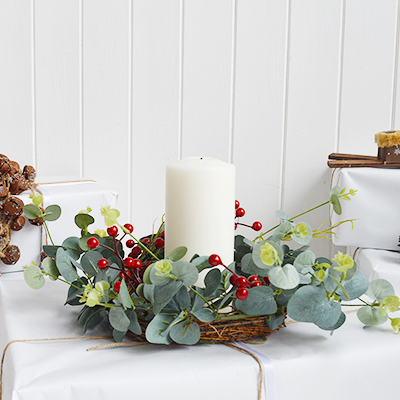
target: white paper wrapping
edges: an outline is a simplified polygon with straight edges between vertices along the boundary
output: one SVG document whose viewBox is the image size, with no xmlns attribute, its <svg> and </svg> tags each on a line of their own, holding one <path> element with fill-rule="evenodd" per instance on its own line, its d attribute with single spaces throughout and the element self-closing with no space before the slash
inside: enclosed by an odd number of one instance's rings
<svg viewBox="0 0 400 400">
<path fill-rule="evenodd" d="M 82 178 L 64 177 L 40 178 L 39 176 L 36 181 L 39 184 L 38 189 L 43 194 L 44 208 L 52 204 L 56 204 L 60 206 L 62 210 L 62 214 L 58 220 L 48 223 L 49 230 L 55 244 L 60 245 L 68 236 L 80 236 L 80 230 L 75 224 L 74 219 L 75 215 L 80 211 L 90 206 L 93 210 L 91 214 L 95 219 L 95 223 L 89 228 L 93 231 L 98 228 L 104 229 L 104 218 L 100 213 L 100 207 L 108 205 L 115 207 L 117 202 L 117 195 L 116 193 L 106 189 L 94 181 L 78 181 Z M 22 266 L 28 265 L 33 261 L 38 263 L 41 243 L 41 227 L 33 226 L 27 220 L 24 228 L 18 232 L 11 231 L 11 244 L 17 245 L 20 248 L 21 256 L 18 262 L 14 265 L 9 266 L 0 262 L 0 272 L 7 272 L 21 270 Z M 23 200 L 25 205 L 31 203 L 30 195 L 30 191 L 25 191 L 21 195 L 17 196 Z M 46 244 L 46 236 L 43 234 L 43 244 Z M 48 182 L 61 182 L 59 183 L 47 183 Z M 45 181 L 47 184 L 40 184 Z M 47 244 L 51 244 L 49 240 Z"/>
<path fill-rule="evenodd" d="M 400 296 L 400 253 L 393 251 L 374 249 L 359 249 L 355 254 L 355 260 L 357 261 L 358 267 L 368 279 L 371 281 L 375 279 L 387 279 L 394 287 L 396 295 Z M 351 249 L 353 255 L 355 249 Z"/>
<path fill-rule="evenodd" d="M 89 347 L 107 343 L 106 339 L 74 341 L 15 343 L 9 347 L 4 361 L 3 400 L 80 400 L 139 399 L 152 400 L 257 399 L 259 367 L 252 357 L 222 345 L 172 346 L 154 345 L 86 351 Z M 330 332 L 323 331 L 311 324 L 293 323 L 272 334 L 264 345 L 247 345 L 256 351 L 265 355 L 272 361 L 278 400 L 337 400 L 374 399 L 397 400 L 400 389 L 398 374 L 400 367 L 400 337 L 393 333 L 389 323 L 378 327 L 364 329 L 354 313 L 349 313 L 345 324 L 330 337 Z M 66 293 L 66 285 L 59 282 L 47 282 L 43 289 L 35 292 L 11 274 L 0 278 L 0 348 L 13 339 L 64 337 L 80 336 L 82 332 L 76 321 L 79 307 L 62 306 Z"/>
<path fill-rule="evenodd" d="M 332 239 L 336 246 L 348 246 L 397 250 L 400 231 L 400 213 L 398 209 L 400 194 L 400 169 L 362 168 L 344 168 L 335 172 L 334 183 L 348 190 L 352 188 L 357 190 L 357 194 L 348 201 L 342 200 L 342 215 L 332 214 L 332 224 L 348 219 L 357 219 L 354 223 L 354 230 L 349 222 L 336 228 L 337 238 Z"/>
</svg>

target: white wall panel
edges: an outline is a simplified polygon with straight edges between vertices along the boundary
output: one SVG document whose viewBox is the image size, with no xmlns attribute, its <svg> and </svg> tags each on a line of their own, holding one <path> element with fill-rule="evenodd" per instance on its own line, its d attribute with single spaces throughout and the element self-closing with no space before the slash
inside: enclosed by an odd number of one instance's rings
<svg viewBox="0 0 400 400">
<path fill-rule="evenodd" d="M 377 149 L 374 139 L 374 133 L 391 128 L 393 80 L 393 76 L 395 57 L 395 39 L 397 19 L 396 0 L 388 0 L 384 2 L 377 0 L 346 0 L 344 42 L 342 94 L 339 147 L 339 152 L 376 155 Z"/>
<path fill-rule="evenodd" d="M 35 60 L 35 82 L 37 145 L 37 170 L 42 175 L 80 175 L 80 136 L 79 73 L 79 0 L 71 0 L 67 2 L 50 0 L 34 0 L 34 8 L 35 34 L 34 38 Z"/>
<path fill-rule="evenodd" d="M 233 161 L 237 169 L 237 180 L 236 191 L 238 199 L 246 210 L 246 216 L 241 220 L 250 225 L 257 220 L 261 221 L 266 229 L 278 223 L 274 213 L 278 209 L 281 189 L 281 167 L 284 103 L 285 69 L 286 25 L 287 2 L 279 0 L 266 1 L 262 0 L 253 1 L 238 0 L 237 7 L 236 51 L 234 112 Z M 253 232 L 242 228 L 237 232 L 249 236 Z"/>
<path fill-rule="evenodd" d="M 340 2 L 322 2 L 318 0 L 295 0 L 291 2 L 290 23 L 290 35 L 287 102 L 287 114 L 286 137 L 284 157 L 283 194 L 283 210 L 293 216 L 326 200 L 328 196 L 331 170 L 327 166 L 327 155 L 334 151 L 337 110 L 338 80 L 339 69 L 341 13 Z M 315 229 L 328 218 L 328 213 L 325 209 L 314 213 L 304 219 Z M 329 256 L 329 241 L 314 241 L 313 248 Z"/>
<path fill-rule="evenodd" d="M 33 71 L 32 66 L 32 9 L 30 0 L 22 0 L 17 2 L 13 0 L 2 0 L 0 4 L 0 153 L 4 154 L 23 165 L 35 163 L 34 150 L 34 130 L 32 84 Z"/>
<path fill-rule="evenodd" d="M 82 87 L 83 91 L 82 104 L 83 132 L 83 172 L 85 177 L 97 180 L 106 187 L 119 193 L 118 207 L 121 212 L 121 223 L 127 222 L 129 218 L 130 182 L 130 87 L 130 40 L 131 34 L 130 25 L 130 1 L 86 0 L 83 3 L 82 23 L 83 39 L 82 56 Z"/>
<path fill-rule="evenodd" d="M 179 141 L 180 47 L 181 8 L 179 0 L 134 0 L 133 5 L 132 83 L 132 223 L 139 234 L 147 234 L 151 232 L 153 221 L 158 218 L 156 225 L 161 222 L 161 218 L 165 211 L 165 167 L 167 163 L 178 160 L 179 152 Z"/>
<path fill-rule="evenodd" d="M 232 56 L 233 22 L 234 2 L 230 0 L 184 0 L 183 69 L 183 96 L 182 119 L 182 157 L 197 155 L 209 156 L 228 161 L 230 157 L 230 121 Z"/>
</svg>

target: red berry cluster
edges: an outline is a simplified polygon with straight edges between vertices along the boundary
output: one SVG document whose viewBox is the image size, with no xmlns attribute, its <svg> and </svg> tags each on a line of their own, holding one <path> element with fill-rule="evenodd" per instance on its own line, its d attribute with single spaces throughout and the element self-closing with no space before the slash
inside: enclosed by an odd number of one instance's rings
<svg viewBox="0 0 400 400">
<path fill-rule="evenodd" d="M 209 265 L 214 266 L 222 265 L 232 273 L 232 275 L 230 278 L 230 282 L 233 286 L 237 287 L 236 294 L 237 299 L 242 300 L 247 299 L 248 295 L 248 288 L 259 286 L 263 286 L 258 276 L 254 275 L 250 275 L 248 278 L 239 275 L 223 264 L 221 258 L 216 254 L 212 254 L 209 258 Z M 267 284 L 269 283 L 265 279 L 269 279 L 264 277 L 264 280 Z"/>
<path fill-rule="evenodd" d="M 156 254 L 162 258 L 164 249 L 164 240 L 165 236 L 164 231 L 158 233 L 151 238 L 148 237 L 141 239 L 138 244 L 134 239 L 129 239 L 124 243 L 128 249 L 131 249 L 129 254 L 126 258 L 122 258 L 121 254 L 119 253 L 118 246 L 127 234 L 131 234 L 135 228 L 129 223 L 125 224 L 122 237 L 118 240 L 119 230 L 115 225 L 107 228 L 107 234 L 114 240 L 114 248 L 109 247 L 100 243 L 96 237 L 90 237 L 87 241 L 88 248 L 92 250 L 98 247 L 105 247 L 114 252 L 120 259 L 122 267 L 110 266 L 108 260 L 104 258 L 98 259 L 97 266 L 101 271 L 110 268 L 119 270 L 119 280 L 115 283 L 113 288 L 116 293 L 119 293 L 122 279 L 124 279 L 128 286 L 134 290 L 142 281 L 144 273 L 147 267 L 152 264 L 155 260 L 152 254 Z M 143 251 L 144 246 L 152 250 L 152 252 Z"/>
<path fill-rule="evenodd" d="M 240 208 L 240 204 L 238 200 L 235 200 L 235 229 L 237 229 L 237 226 L 240 225 L 245 226 L 251 228 L 256 231 L 260 231 L 262 229 L 262 225 L 261 222 L 258 221 L 254 222 L 251 226 L 249 225 L 238 222 L 239 220 L 239 218 L 243 217 L 245 214 L 245 209 L 241 207 Z"/>
</svg>

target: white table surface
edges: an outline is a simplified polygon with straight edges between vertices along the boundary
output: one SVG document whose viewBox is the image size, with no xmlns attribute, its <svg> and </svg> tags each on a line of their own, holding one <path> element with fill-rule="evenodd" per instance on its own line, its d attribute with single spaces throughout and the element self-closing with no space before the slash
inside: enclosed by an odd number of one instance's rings
<svg viewBox="0 0 400 400">
<path fill-rule="evenodd" d="M 163 399 L 257 399 L 258 366 L 253 358 L 223 345 L 172 346 L 148 345 L 133 347 L 105 349 L 86 352 L 87 348 L 109 342 L 105 340 L 77 340 L 70 341 L 15 343 L 9 347 L 4 361 L 3 400 L 56 400 Z M 278 400 L 317 400 L 399 399 L 400 385 L 398 374 L 400 367 L 400 336 L 393 333 L 389 323 L 379 327 L 364 329 L 354 313 L 349 313 L 345 324 L 332 335 L 312 325 L 303 323 L 293 323 L 270 336 L 267 343 L 251 347 L 272 359 Z M 75 321 L 79 307 L 63 306 L 67 286 L 58 282 L 47 282 L 44 288 L 38 291 L 31 290 L 16 273 L 0 277 L 0 344 L 1 350 L 10 340 L 82 336 L 82 331 Z"/>
</svg>

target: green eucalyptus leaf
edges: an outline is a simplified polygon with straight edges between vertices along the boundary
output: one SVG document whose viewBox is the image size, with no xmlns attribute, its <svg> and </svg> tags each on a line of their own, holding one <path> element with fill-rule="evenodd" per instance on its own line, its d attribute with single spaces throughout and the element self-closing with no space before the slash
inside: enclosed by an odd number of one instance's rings
<svg viewBox="0 0 400 400">
<path fill-rule="evenodd" d="M 173 280 L 168 276 L 162 276 L 158 275 L 159 273 L 156 268 L 153 268 L 154 264 L 148 267 L 149 269 L 151 266 L 151 269 L 148 275 L 147 275 L 145 283 L 149 281 L 153 284 L 155 285 L 162 286 L 167 284 Z"/>
<path fill-rule="evenodd" d="M 43 200 L 42 194 L 41 196 L 39 193 L 37 193 L 33 195 L 32 194 L 29 196 L 32 200 L 32 203 L 37 206 L 39 207 Z"/>
<path fill-rule="evenodd" d="M 285 317 L 286 316 L 282 314 L 280 315 L 272 315 L 271 317 L 267 318 L 266 319 L 266 324 L 269 330 L 273 331 L 274 330 L 278 328 L 284 321 Z"/>
<path fill-rule="evenodd" d="M 150 265 L 145 269 L 145 271 L 143 277 L 143 283 L 150 284 L 152 284 L 150 277 L 150 273 L 153 267 L 154 267 L 154 263 Z"/>
<path fill-rule="evenodd" d="M 210 268 L 214 268 L 208 263 L 209 256 L 200 256 L 196 258 L 190 261 L 198 270 L 198 272 L 200 272 L 205 269 Z"/>
<path fill-rule="evenodd" d="M 271 268 L 272 267 L 265 266 L 268 268 L 260 268 L 254 263 L 252 254 L 248 253 L 243 256 L 241 260 L 241 271 L 250 275 L 257 275 L 263 277 L 268 276 L 268 273 Z"/>
<path fill-rule="evenodd" d="M 333 331 L 337 329 L 344 324 L 344 323 L 346 319 L 346 315 L 342 312 L 337 322 L 333 325 L 325 325 L 323 321 L 319 324 L 317 324 L 318 327 L 324 330 Z"/>
<path fill-rule="evenodd" d="M 83 331 L 85 334 L 87 330 L 96 326 L 102 321 L 107 314 L 103 306 L 98 306 L 92 307 L 84 306 L 78 317 L 78 323 L 83 326 Z"/>
<path fill-rule="evenodd" d="M 221 281 L 221 272 L 219 269 L 215 268 L 208 272 L 204 280 L 205 286 L 204 295 L 205 297 L 209 297 L 218 287 Z"/>
<path fill-rule="evenodd" d="M 37 290 L 43 287 L 45 283 L 45 279 L 42 272 L 38 266 L 32 264 L 24 269 L 24 278 L 26 283 L 33 289 Z"/>
<path fill-rule="evenodd" d="M 272 239 L 275 242 L 279 243 L 292 228 L 292 224 L 288 221 L 284 221 L 276 228 L 273 234 Z"/>
<path fill-rule="evenodd" d="M 275 213 L 276 216 L 280 219 L 284 221 L 287 220 L 289 220 L 290 217 L 285 212 L 281 210 L 277 210 Z"/>
<path fill-rule="evenodd" d="M 312 229 L 309 224 L 308 224 L 304 222 L 300 222 L 302 223 L 298 223 L 295 227 L 295 230 L 301 227 L 306 230 L 307 234 L 305 235 L 304 236 L 304 231 L 300 232 L 296 231 L 290 235 L 291 239 L 298 243 L 302 245 L 306 245 L 307 244 L 311 241 L 312 237 Z"/>
<path fill-rule="evenodd" d="M 395 293 L 394 289 L 391 283 L 384 279 L 377 279 L 370 282 L 368 289 L 366 292 L 367 296 L 376 301 L 379 302 L 383 301 L 383 299 L 387 297 L 395 294 Z"/>
<path fill-rule="evenodd" d="M 255 244 L 252 253 L 253 260 L 257 267 L 268 270 L 277 265 L 276 260 L 273 265 L 268 265 L 263 262 L 261 256 L 264 248 L 263 246 L 268 244 L 274 248 L 275 250 L 280 264 L 282 262 L 284 254 L 280 246 L 276 243 L 272 241 L 268 240 L 267 240 Z"/>
<path fill-rule="evenodd" d="M 288 315 L 295 320 L 302 322 L 312 322 L 319 326 L 334 326 L 339 320 L 341 313 L 341 307 L 339 303 L 332 301 L 326 299 L 326 292 L 323 287 L 303 286 L 296 291 L 288 302 L 287 309 Z"/>
<path fill-rule="evenodd" d="M 41 216 L 41 211 L 37 205 L 33 204 L 30 204 L 23 206 L 23 211 L 25 215 L 28 219 L 35 219 Z"/>
<path fill-rule="evenodd" d="M 199 320 L 206 323 L 211 322 L 215 319 L 215 314 L 209 309 L 204 308 L 191 313 Z"/>
<path fill-rule="evenodd" d="M 121 282 L 120 290 L 118 294 L 118 300 L 120 301 L 124 308 L 128 308 L 129 309 L 134 307 L 133 303 L 126 284 L 125 279 L 122 279 Z"/>
<path fill-rule="evenodd" d="M 56 262 L 50 257 L 46 257 L 42 262 L 42 266 L 43 270 L 49 274 L 53 275 L 48 277 L 50 278 L 48 279 L 55 281 L 60 274 L 60 273 L 56 265 Z"/>
<path fill-rule="evenodd" d="M 324 285 L 327 291 L 332 293 L 336 291 L 340 284 L 341 276 L 342 276 L 342 272 L 338 271 L 339 270 L 334 269 L 334 264 L 332 264 L 332 266 L 327 269 L 325 274 Z"/>
<path fill-rule="evenodd" d="M 235 304 L 238 309 L 244 313 L 250 315 L 265 315 L 274 314 L 277 309 L 277 305 L 274 298 L 273 292 L 271 288 L 266 286 L 257 286 L 259 287 L 254 287 L 248 290 L 249 293 L 247 299 L 243 300 L 236 300 Z"/>
<path fill-rule="evenodd" d="M 302 271 L 307 268 L 313 266 L 316 260 L 315 254 L 311 251 L 307 250 L 299 254 L 294 261 L 293 265 L 297 270 L 299 273 L 303 273 Z"/>
<path fill-rule="evenodd" d="M 101 253 L 100 253 L 96 251 L 91 251 L 86 253 L 82 256 L 81 263 L 81 267 L 84 272 L 90 276 L 95 276 L 99 271 L 97 264 L 98 261 L 103 258 Z"/>
<path fill-rule="evenodd" d="M 159 314 L 166 305 L 170 302 L 173 297 L 184 284 L 178 280 L 174 280 L 162 287 L 160 289 L 155 295 L 154 300 L 153 310 L 154 314 Z"/>
<path fill-rule="evenodd" d="M 63 246 L 44 245 L 43 246 L 43 250 L 46 255 L 54 258 L 56 255 L 57 249 Z"/>
<path fill-rule="evenodd" d="M 169 345 L 172 341 L 169 335 L 162 334 L 168 329 L 170 324 L 174 321 L 174 317 L 170 315 L 161 313 L 157 315 L 151 320 L 146 329 L 145 335 L 148 342 L 156 344 L 165 344 Z"/>
<path fill-rule="evenodd" d="M 341 194 L 341 190 L 339 185 L 337 185 L 333 187 L 330 191 L 329 197 L 330 197 L 331 199 L 332 195 L 339 196 Z"/>
<path fill-rule="evenodd" d="M 269 271 L 268 277 L 269 277 L 271 283 L 275 286 L 281 289 L 286 289 L 284 290 L 292 289 L 298 286 L 300 281 L 299 274 L 294 266 L 290 264 L 287 264 L 282 267 L 278 266 L 273 268 Z"/>
<path fill-rule="evenodd" d="M 54 221 L 58 219 L 60 217 L 61 213 L 61 208 L 57 205 L 49 205 L 45 210 L 44 214 L 43 219 L 47 221 Z"/>
<path fill-rule="evenodd" d="M 341 215 L 342 211 L 340 201 L 338 196 L 334 194 L 330 197 L 330 203 L 332 204 L 334 212 L 339 215 Z"/>
<path fill-rule="evenodd" d="M 173 341 L 179 344 L 189 345 L 193 345 L 197 343 L 200 339 L 200 329 L 198 323 L 190 323 L 186 320 L 173 326 L 170 331 L 169 335 Z"/>
<path fill-rule="evenodd" d="M 196 283 L 199 274 L 197 269 L 192 263 L 185 261 L 178 261 L 173 263 L 172 268 L 172 272 L 170 272 L 178 278 L 178 279 L 182 281 L 185 286 L 190 286 Z"/>
<path fill-rule="evenodd" d="M 382 324 L 387 321 L 388 317 L 388 315 L 387 314 L 383 315 L 381 314 L 379 309 L 370 307 L 371 306 L 364 306 L 357 310 L 357 316 L 361 322 L 368 326 L 373 326 Z"/>
<path fill-rule="evenodd" d="M 148 300 L 151 304 L 154 304 L 154 299 L 156 291 L 156 286 L 151 284 L 144 284 L 143 291 L 144 298 Z"/>
<path fill-rule="evenodd" d="M 82 296 L 84 291 L 83 285 L 88 283 L 88 281 L 86 277 L 82 277 L 81 279 L 71 283 L 75 286 L 70 286 L 68 292 L 67 298 L 64 304 L 68 304 L 73 306 L 78 305 L 83 305 L 80 301 L 81 298 L 77 296 Z"/>
<path fill-rule="evenodd" d="M 196 311 L 201 309 L 204 306 L 205 302 L 200 296 L 192 292 L 191 293 L 192 297 L 193 295 L 192 306 L 192 310 L 191 308 L 192 313 Z M 203 289 L 198 287 L 195 288 L 195 289 L 198 293 L 204 297 L 203 294 Z"/>
<path fill-rule="evenodd" d="M 79 245 L 79 238 L 75 237 L 70 237 L 66 239 L 63 241 L 62 246 L 66 251 L 74 260 L 78 260 L 82 251 Z"/>
<path fill-rule="evenodd" d="M 95 222 L 94 218 L 90 215 L 81 213 L 83 214 L 77 214 L 75 217 L 75 224 L 82 230 L 87 230 L 87 227 Z"/>
<path fill-rule="evenodd" d="M 56 253 L 56 264 L 59 271 L 66 281 L 71 282 L 72 282 L 78 279 L 78 277 L 77 273 L 75 269 L 72 265 L 71 260 L 67 252 L 62 248 L 58 248 L 57 252 Z"/>
<path fill-rule="evenodd" d="M 353 300 L 359 297 L 365 293 L 369 286 L 369 282 L 368 280 L 361 271 L 357 271 L 350 281 L 349 280 L 342 282 L 343 286 L 347 293 L 347 299 L 342 290 L 343 289 L 338 289 L 336 293 L 337 293 L 342 300 Z"/>
<path fill-rule="evenodd" d="M 127 331 L 122 332 L 115 329 L 113 329 L 113 337 L 116 342 L 122 342 L 127 332 Z"/>
<path fill-rule="evenodd" d="M 188 310 L 190 307 L 190 300 L 186 285 L 185 287 L 183 284 L 181 287 L 171 300 L 169 304 L 168 303 L 167 308 L 173 308 L 178 311 L 184 310 Z"/>
<path fill-rule="evenodd" d="M 120 270 L 118 265 L 114 264 L 116 263 L 111 263 L 110 267 L 113 267 L 111 268 L 107 268 L 106 271 L 106 275 L 108 278 L 109 283 L 112 284 L 116 280 L 119 275 Z M 93 258 L 92 261 L 93 263 Z M 96 266 L 97 268 L 97 265 Z"/>
<path fill-rule="evenodd" d="M 111 308 L 109 312 L 109 321 L 112 327 L 117 330 L 122 332 L 126 332 L 127 331 L 130 324 L 130 320 L 129 319 L 125 313 L 122 307 L 120 307 L 116 306 L 116 307 Z"/>
<path fill-rule="evenodd" d="M 187 247 L 183 246 L 180 246 L 170 251 L 165 258 L 172 261 L 177 261 L 181 259 L 186 255 L 187 251 Z"/>
<path fill-rule="evenodd" d="M 130 321 L 130 323 L 128 329 L 130 331 L 134 333 L 135 334 L 140 335 L 142 334 L 142 330 L 140 325 L 138 322 L 137 313 L 136 315 L 135 311 L 129 309 L 125 311 L 125 312 Z"/>
</svg>

